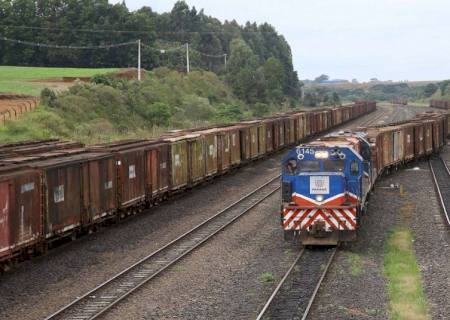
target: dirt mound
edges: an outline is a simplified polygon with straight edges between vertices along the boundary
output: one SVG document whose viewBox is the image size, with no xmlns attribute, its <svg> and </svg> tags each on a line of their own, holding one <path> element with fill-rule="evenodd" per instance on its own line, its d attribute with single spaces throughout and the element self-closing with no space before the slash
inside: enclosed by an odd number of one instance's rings
<svg viewBox="0 0 450 320">
<path fill-rule="evenodd" d="M 120 78 L 124 78 L 129 80 L 136 79 L 137 79 L 138 73 L 137 68 L 130 68 L 126 69 L 123 69 L 119 71 L 116 72 L 115 75 Z M 141 78 L 142 80 L 146 79 L 147 75 L 147 73 L 145 69 L 141 69 Z"/>
</svg>

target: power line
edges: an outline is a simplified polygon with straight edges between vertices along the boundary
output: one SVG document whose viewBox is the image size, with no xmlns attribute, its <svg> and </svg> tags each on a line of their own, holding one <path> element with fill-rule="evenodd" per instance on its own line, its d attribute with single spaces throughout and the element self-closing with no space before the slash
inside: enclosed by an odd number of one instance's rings
<svg viewBox="0 0 450 320">
<path fill-rule="evenodd" d="M 153 47 L 149 45 L 147 45 L 143 43 L 141 43 L 142 46 L 154 51 L 161 53 L 165 53 L 182 50 L 183 49 L 185 48 L 185 45 L 181 45 L 177 47 L 170 48 L 164 49 L 166 48 L 159 48 Z"/>
<path fill-rule="evenodd" d="M 150 33 L 171 35 L 194 34 L 230 34 L 239 33 L 243 34 L 250 33 L 274 33 L 274 31 L 252 30 L 244 30 L 222 31 L 168 31 L 146 30 L 124 30 L 102 29 L 78 29 L 74 28 L 66 29 L 68 28 L 45 27 L 28 26 L 12 25 L 6 25 L 0 24 L 0 28 L 22 29 L 39 30 L 53 31 L 72 32 L 99 33 L 121 33 L 125 34 L 130 33 L 141 34 Z"/>
<path fill-rule="evenodd" d="M 72 32 L 77 31 L 75 32 L 97 33 L 150 33 L 155 31 L 153 30 L 123 30 L 101 29 L 77 29 L 73 28 L 69 29 L 65 28 L 43 27 L 28 26 L 8 25 L 0 25 L 1 28 L 21 29 L 40 30 L 55 31 Z"/>
<path fill-rule="evenodd" d="M 28 41 L 24 40 L 12 39 L 4 36 L 0 36 L 0 41 L 4 41 L 11 42 L 17 44 L 44 48 L 61 49 L 86 50 L 107 49 L 125 46 L 134 45 L 138 45 L 138 79 L 140 80 L 141 52 L 141 46 L 163 54 L 175 51 L 186 50 L 186 69 L 188 74 L 190 70 L 190 65 L 189 50 L 191 50 L 203 56 L 213 58 L 224 58 L 225 69 L 227 69 L 227 53 L 217 55 L 209 54 L 190 48 L 188 43 L 176 47 L 165 49 L 152 47 L 141 42 L 141 39 L 127 42 L 112 44 L 108 44 L 93 46 L 92 45 L 88 46 L 62 45 L 51 44 Z"/>
<path fill-rule="evenodd" d="M 215 58 L 223 58 L 227 55 L 226 53 L 222 54 L 215 55 L 209 54 L 204 53 L 194 49 L 190 49 L 195 52 L 196 52 L 201 55 L 206 57 Z"/>
<path fill-rule="evenodd" d="M 104 49 L 108 49 L 118 47 L 126 46 L 134 44 L 137 44 L 137 40 L 133 41 L 114 44 L 109 44 L 94 46 L 82 46 L 64 45 L 60 45 L 41 43 L 22 40 L 13 39 L 2 36 L 0 36 L 0 40 L 6 41 L 18 44 L 26 45 L 31 46 L 47 48 L 62 49 L 76 49 L 87 50 Z"/>
</svg>

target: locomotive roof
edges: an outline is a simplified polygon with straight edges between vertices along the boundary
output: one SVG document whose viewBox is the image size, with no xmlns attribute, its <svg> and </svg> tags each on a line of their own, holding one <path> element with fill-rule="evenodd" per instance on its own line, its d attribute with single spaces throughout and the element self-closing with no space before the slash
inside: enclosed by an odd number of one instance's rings
<svg viewBox="0 0 450 320">
<path fill-rule="evenodd" d="M 346 146 L 351 147 L 357 145 L 361 140 L 365 141 L 367 134 L 362 132 L 336 132 L 328 135 L 320 139 L 314 141 L 310 143 L 302 145 L 300 146 L 307 146 L 316 147 L 321 146 L 325 147 Z"/>
</svg>

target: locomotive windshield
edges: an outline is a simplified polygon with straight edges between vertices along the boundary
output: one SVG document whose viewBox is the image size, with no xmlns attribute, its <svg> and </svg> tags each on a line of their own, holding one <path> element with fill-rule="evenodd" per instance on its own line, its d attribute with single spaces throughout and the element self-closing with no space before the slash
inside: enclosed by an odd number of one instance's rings
<svg viewBox="0 0 450 320">
<path fill-rule="evenodd" d="M 296 159 L 292 159 L 288 161 L 286 165 L 286 173 L 290 175 L 291 175 L 295 174 L 297 166 L 297 161 Z"/>
<path fill-rule="evenodd" d="M 324 171 L 327 172 L 343 172 L 345 167 L 345 160 L 325 160 L 324 163 Z"/>
<path fill-rule="evenodd" d="M 304 160 L 299 162 L 299 171 L 302 172 L 319 172 L 320 170 L 320 162 L 317 160 Z"/>
</svg>

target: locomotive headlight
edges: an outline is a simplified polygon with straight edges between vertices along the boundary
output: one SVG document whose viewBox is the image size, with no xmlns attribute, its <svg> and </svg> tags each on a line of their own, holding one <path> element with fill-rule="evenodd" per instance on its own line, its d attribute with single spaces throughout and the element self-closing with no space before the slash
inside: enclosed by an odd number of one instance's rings
<svg viewBox="0 0 450 320">
<path fill-rule="evenodd" d="M 321 202 L 325 199 L 324 198 L 323 195 L 316 195 L 316 198 L 315 196 L 316 201 Z"/>
<path fill-rule="evenodd" d="M 318 159 L 327 159 L 329 156 L 329 152 L 325 150 L 320 150 L 315 152 L 315 158 Z"/>
</svg>

